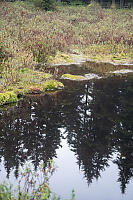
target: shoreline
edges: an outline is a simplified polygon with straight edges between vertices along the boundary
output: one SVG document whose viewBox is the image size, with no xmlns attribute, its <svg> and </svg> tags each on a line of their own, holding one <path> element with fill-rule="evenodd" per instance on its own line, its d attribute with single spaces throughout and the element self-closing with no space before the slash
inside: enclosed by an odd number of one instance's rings
<svg viewBox="0 0 133 200">
<path fill-rule="evenodd" d="M 125 61 L 121 59 L 122 60 L 117 61 L 119 60 L 112 60 L 106 59 L 106 56 L 105 58 L 103 54 L 104 59 L 103 60 L 95 59 L 87 58 L 89 57 L 82 54 L 65 54 L 65 52 L 62 56 L 62 53 L 60 56 L 62 57 L 67 57 L 68 61 L 63 58 L 61 63 L 60 60 L 59 62 L 57 57 L 57 60 L 55 55 L 55 61 L 53 57 L 53 63 L 48 63 L 48 65 L 54 66 L 67 65 L 79 65 L 87 62 L 91 63 L 104 64 L 111 64 L 115 66 L 123 65 L 126 66 L 133 66 L 133 59 L 125 59 Z M 40 63 L 36 64 L 39 65 L 39 64 Z M 43 64 L 46 65 L 47 65 L 47 64 Z"/>
<path fill-rule="evenodd" d="M 79 63 L 70 63 L 58 64 L 51 65 L 46 67 L 48 72 L 46 72 L 45 68 L 43 73 L 42 71 L 31 70 L 28 71 L 28 69 L 24 68 L 23 69 L 27 70 L 22 73 L 29 73 L 29 75 L 34 74 L 34 79 L 32 76 L 32 80 L 26 87 L 22 87 L 15 85 L 10 85 L 1 92 L 0 93 L 0 106 L 1 108 L 6 105 L 10 105 L 10 103 L 14 103 L 18 101 L 21 97 L 22 98 L 27 95 L 34 94 L 43 94 L 47 92 L 48 91 L 56 91 L 64 88 L 64 84 L 59 80 L 67 79 L 70 81 L 90 81 L 93 79 L 97 79 L 110 78 L 115 76 L 119 77 L 126 76 L 130 75 L 133 76 L 133 64 L 116 64 L 108 62 L 97 62 L 90 60 L 85 61 L 81 60 L 83 61 Z M 44 69 L 44 66 L 45 64 L 42 65 Z"/>
</svg>

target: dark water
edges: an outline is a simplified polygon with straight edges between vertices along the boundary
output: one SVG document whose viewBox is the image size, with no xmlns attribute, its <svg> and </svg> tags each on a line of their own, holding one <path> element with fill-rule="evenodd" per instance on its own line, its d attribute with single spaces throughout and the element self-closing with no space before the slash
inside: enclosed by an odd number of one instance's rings
<svg viewBox="0 0 133 200">
<path fill-rule="evenodd" d="M 61 194 L 65 199 L 70 197 L 72 189 L 75 189 L 76 200 L 96 200 L 100 199 L 105 200 L 133 200 L 133 78 L 118 78 L 104 79 L 88 82 L 83 82 L 63 81 L 66 86 L 65 90 L 53 93 L 49 93 L 44 95 L 29 96 L 24 99 L 6 111 L 0 111 L 0 182 L 8 178 L 12 182 L 17 181 L 18 173 L 17 169 L 28 161 L 32 163 L 36 169 L 42 159 L 46 164 L 48 159 L 54 159 L 57 166 L 57 170 L 50 181 L 50 186 L 57 194 Z"/>
</svg>

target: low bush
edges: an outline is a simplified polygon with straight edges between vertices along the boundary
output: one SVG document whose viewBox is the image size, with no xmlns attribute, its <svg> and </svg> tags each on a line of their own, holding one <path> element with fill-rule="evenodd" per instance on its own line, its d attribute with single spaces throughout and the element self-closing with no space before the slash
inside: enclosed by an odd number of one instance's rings
<svg viewBox="0 0 133 200">
<path fill-rule="evenodd" d="M 48 11 L 57 9 L 56 8 L 56 0 L 35 0 L 33 1 L 35 6 L 45 10 Z"/>
</svg>

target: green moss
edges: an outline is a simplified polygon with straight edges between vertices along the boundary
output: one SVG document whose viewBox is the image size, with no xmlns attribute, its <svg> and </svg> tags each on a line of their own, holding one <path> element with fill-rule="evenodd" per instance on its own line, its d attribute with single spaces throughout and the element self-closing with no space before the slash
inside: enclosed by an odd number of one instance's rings
<svg viewBox="0 0 133 200">
<path fill-rule="evenodd" d="M 62 83 L 55 80 L 48 80 L 50 81 L 46 81 L 41 84 L 41 91 L 48 90 L 56 90 L 64 87 L 64 85 Z"/>
<path fill-rule="evenodd" d="M 12 103 L 17 102 L 18 99 L 16 94 L 13 92 L 6 92 L 4 93 L 0 93 L 0 105 L 2 105 Z"/>
<path fill-rule="evenodd" d="M 29 69 L 28 68 L 22 68 L 21 67 L 20 72 L 24 73 L 27 72 L 25 73 L 29 72 Z"/>
<path fill-rule="evenodd" d="M 61 78 L 65 79 L 76 80 L 84 80 L 86 78 L 84 76 L 78 75 L 64 74 L 63 74 Z"/>
</svg>

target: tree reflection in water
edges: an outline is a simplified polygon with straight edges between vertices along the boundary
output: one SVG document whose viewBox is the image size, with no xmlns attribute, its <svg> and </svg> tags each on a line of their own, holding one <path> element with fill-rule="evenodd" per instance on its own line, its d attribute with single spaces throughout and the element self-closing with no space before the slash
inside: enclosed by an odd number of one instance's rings
<svg viewBox="0 0 133 200">
<path fill-rule="evenodd" d="M 67 86 L 66 90 L 54 93 L 51 93 L 40 96 L 30 96 L 19 102 L 15 107 L 11 108 L 7 111 L 0 111 L 0 159 L 4 156 L 4 163 L 8 176 L 12 168 L 16 169 L 15 174 L 17 178 L 17 170 L 20 165 L 23 165 L 26 160 L 31 159 L 36 169 L 41 159 L 46 163 L 48 159 L 53 159 L 56 155 L 56 151 L 60 146 L 61 140 L 64 135 L 60 130 L 63 129 L 67 137 L 67 141 L 71 149 L 75 154 L 78 164 L 89 184 L 94 180 L 94 178 L 98 179 L 102 170 L 109 165 L 109 161 L 113 153 L 117 151 L 117 157 L 113 162 L 118 165 L 119 173 L 119 178 L 118 180 L 121 184 L 121 189 L 122 193 L 125 193 L 126 186 L 133 176 L 133 105 L 133 80 L 111 78 L 106 80 L 102 79 L 87 83 L 88 82 L 78 82 L 64 81 Z"/>
</svg>

